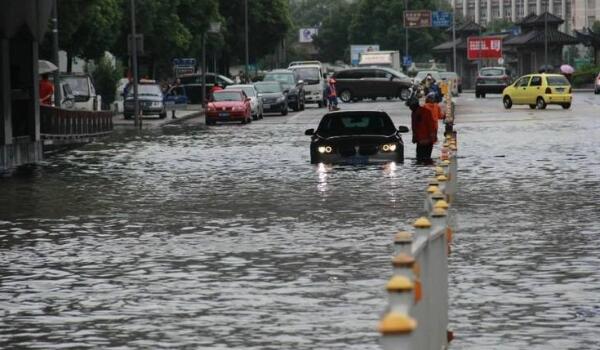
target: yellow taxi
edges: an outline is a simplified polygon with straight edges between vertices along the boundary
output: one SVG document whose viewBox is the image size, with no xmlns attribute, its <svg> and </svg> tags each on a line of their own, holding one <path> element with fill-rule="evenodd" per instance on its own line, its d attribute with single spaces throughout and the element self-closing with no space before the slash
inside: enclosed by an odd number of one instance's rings
<svg viewBox="0 0 600 350">
<path fill-rule="evenodd" d="M 503 104 L 506 109 L 510 109 L 514 105 L 528 105 L 532 109 L 545 109 L 548 104 L 555 104 L 560 105 L 565 109 L 570 108 L 572 100 L 572 89 L 570 83 L 563 75 L 557 74 L 532 74 L 521 77 L 503 90 Z"/>
</svg>

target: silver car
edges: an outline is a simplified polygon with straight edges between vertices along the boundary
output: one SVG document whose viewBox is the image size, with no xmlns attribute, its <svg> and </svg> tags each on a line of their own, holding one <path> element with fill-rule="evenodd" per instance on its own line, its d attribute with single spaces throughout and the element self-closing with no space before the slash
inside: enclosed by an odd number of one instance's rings
<svg viewBox="0 0 600 350">
<path fill-rule="evenodd" d="M 258 98 L 258 92 L 254 86 L 249 84 L 240 84 L 238 85 L 228 85 L 225 89 L 231 89 L 242 90 L 250 99 L 252 115 L 253 120 L 263 119 L 263 100 Z"/>
</svg>

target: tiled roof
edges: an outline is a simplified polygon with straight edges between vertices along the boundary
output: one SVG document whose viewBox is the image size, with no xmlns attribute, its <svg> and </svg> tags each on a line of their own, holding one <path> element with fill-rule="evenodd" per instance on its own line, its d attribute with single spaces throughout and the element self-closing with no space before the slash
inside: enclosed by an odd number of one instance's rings
<svg viewBox="0 0 600 350">
<path fill-rule="evenodd" d="M 504 41 L 503 45 L 516 45 L 539 44 L 544 44 L 544 30 L 535 29 L 537 30 L 532 30 Z M 562 32 L 555 30 L 548 30 L 548 43 L 553 44 L 560 44 L 565 45 L 578 44 L 580 41 L 576 38 L 572 36 Z"/>
</svg>

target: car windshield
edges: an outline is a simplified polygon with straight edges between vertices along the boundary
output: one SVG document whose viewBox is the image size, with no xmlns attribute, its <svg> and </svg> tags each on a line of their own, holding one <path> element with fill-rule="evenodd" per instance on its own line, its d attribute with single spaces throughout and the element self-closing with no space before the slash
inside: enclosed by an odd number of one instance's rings
<svg viewBox="0 0 600 350">
<path fill-rule="evenodd" d="M 213 94 L 213 101 L 217 102 L 226 101 L 242 101 L 242 94 L 239 92 L 235 91 L 227 92 L 229 91 L 225 91 L 221 92 L 217 92 Z"/>
<path fill-rule="evenodd" d="M 428 74 L 429 74 L 436 80 L 441 80 L 441 78 L 440 74 L 436 71 L 421 71 L 419 72 L 418 72 L 415 78 L 417 81 L 421 81 L 425 79 Z"/>
<path fill-rule="evenodd" d="M 294 68 L 294 70 L 298 76 L 300 80 L 302 80 L 308 83 L 315 83 L 319 82 L 320 78 L 320 72 L 318 68 Z"/>
<path fill-rule="evenodd" d="M 139 84 L 138 87 L 138 96 L 160 96 L 162 93 L 161 89 L 160 89 L 159 85 L 149 84 Z M 128 97 L 130 97 L 134 95 L 133 87 L 131 87 L 128 91 Z"/>
<path fill-rule="evenodd" d="M 548 87 L 549 86 L 569 86 L 570 84 L 568 80 L 563 76 L 547 76 L 546 78 Z"/>
<path fill-rule="evenodd" d="M 338 115 L 340 114 L 325 116 L 321 122 L 318 129 L 318 133 L 328 136 L 361 135 L 390 135 L 395 132 L 395 128 L 390 118 L 385 114 L 380 113 L 374 114 L 367 114 L 354 113 L 347 115 Z"/>
<path fill-rule="evenodd" d="M 482 69 L 480 72 L 480 76 L 488 77 L 495 76 L 502 76 L 504 75 L 504 71 L 501 69 Z"/>
<path fill-rule="evenodd" d="M 254 97 L 256 96 L 255 89 L 251 87 L 247 86 L 232 85 L 228 85 L 226 89 L 232 89 L 243 90 L 248 97 Z"/>
<path fill-rule="evenodd" d="M 81 96 L 90 96 L 89 86 L 87 77 L 65 77 L 64 80 L 70 86 L 72 91 L 74 95 Z"/>
<path fill-rule="evenodd" d="M 457 78 L 457 74 L 455 73 L 447 72 L 444 72 L 440 73 L 441 77 L 444 78 L 449 79 L 453 79 Z"/>
<path fill-rule="evenodd" d="M 272 74 L 267 74 L 264 79 L 264 81 L 278 81 L 288 85 L 294 85 L 295 81 L 293 73 L 270 73 Z"/>
<path fill-rule="evenodd" d="M 280 84 L 274 83 L 270 83 L 272 84 L 256 84 L 255 87 L 259 93 L 278 93 L 282 92 L 282 89 Z"/>
</svg>

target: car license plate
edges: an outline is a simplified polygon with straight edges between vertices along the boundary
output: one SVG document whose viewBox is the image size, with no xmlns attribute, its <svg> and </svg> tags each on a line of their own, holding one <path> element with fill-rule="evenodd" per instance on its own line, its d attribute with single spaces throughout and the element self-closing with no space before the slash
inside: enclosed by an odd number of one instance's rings
<svg viewBox="0 0 600 350">
<path fill-rule="evenodd" d="M 270 109 L 271 107 L 271 105 L 269 104 L 263 104 L 263 108 L 266 109 Z"/>
<path fill-rule="evenodd" d="M 229 113 L 227 112 L 220 112 L 219 115 L 219 117 L 228 117 L 229 115 Z"/>
<path fill-rule="evenodd" d="M 556 88 L 556 91 L 560 93 L 564 92 L 565 89 L 563 88 Z"/>
<path fill-rule="evenodd" d="M 351 163 L 354 164 L 364 164 L 368 162 L 368 157 L 366 156 L 353 156 L 351 159 Z"/>
</svg>

